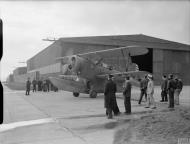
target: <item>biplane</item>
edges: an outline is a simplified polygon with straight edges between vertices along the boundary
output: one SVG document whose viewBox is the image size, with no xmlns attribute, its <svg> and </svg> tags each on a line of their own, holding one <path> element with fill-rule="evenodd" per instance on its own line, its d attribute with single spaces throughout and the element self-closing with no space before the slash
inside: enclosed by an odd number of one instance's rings
<svg viewBox="0 0 190 144">
<path fill-rule="evenodd" d="M 126 47 L 121 47 L 109 49 L 90 52 L 72 55 L 62 57 L 58 57 L 55 59 L 61 61 L 62 65 L 62 74 L 56 77 L 49 77 L 50 81 L 59 89 L 66 91 L 73 92 L 74 97 L 78 97 L 80 93 L 84 93 L 89 94 L 90 98 L 96 98 L 98 93 L 104 93 L 104 85 L 107 80 L 107 76 L 111 74 L 114 76 L 114 80 L 117 85 L 117 91 L 120 92 L 124 89 L 122 87 L 124 80 L 124 76 L 130 76 L 132 81 L 134 85 L 139 85 L 137 79 L 144 77 L 144 75 L 150 73 L 148 72 L 139 70 L 138 65 L 132 62 L 132 56 L 144 55 L 144 54 L 148 53 L 148 49 L 144 47 L 136 46 L 124 46 Z M 119 58 L 115 55 L 119 53 L 119 57 L 125 63 L 121 70 L 115 67 L 109 63 L 106 59 L 111 59 L 113 65 L 114 61 Z"/>
</svg>

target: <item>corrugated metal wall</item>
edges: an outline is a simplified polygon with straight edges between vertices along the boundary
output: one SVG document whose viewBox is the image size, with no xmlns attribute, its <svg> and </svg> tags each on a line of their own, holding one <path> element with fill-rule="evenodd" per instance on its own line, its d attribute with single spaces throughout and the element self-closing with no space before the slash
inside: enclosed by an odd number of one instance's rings
<svg viewBox="0 0 190 144">
<path fill-rule="evenodd" d="M 177 76 L 183 80 L 184 84 L 190 84 L 190 52 L 186 51 L 167 50 L 162 50 L 154 49 L 153 52 L 153 71 L 156 84 L 160 84 L 161 82 L 162 73 L 167 75 L 172 73 L 173 74 Z"/>
</svg>

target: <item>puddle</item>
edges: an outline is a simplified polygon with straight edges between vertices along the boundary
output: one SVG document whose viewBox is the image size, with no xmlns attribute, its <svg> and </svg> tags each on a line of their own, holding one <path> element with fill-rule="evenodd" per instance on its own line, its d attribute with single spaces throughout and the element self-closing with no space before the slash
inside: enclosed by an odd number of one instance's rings
<svg viewBox="0 0 190 144">
<path fill-rule="evenodd" d="M 55 119 L 49 118 L 46 119 L 40 119 L 36 120 L 24 121 L 17 122 L 5 124 L 0 125 L 0 132 L 2 132 L 14 129 L 20 127 L 28 126 L 47 123 L 55 122 Z"/>
</svg>

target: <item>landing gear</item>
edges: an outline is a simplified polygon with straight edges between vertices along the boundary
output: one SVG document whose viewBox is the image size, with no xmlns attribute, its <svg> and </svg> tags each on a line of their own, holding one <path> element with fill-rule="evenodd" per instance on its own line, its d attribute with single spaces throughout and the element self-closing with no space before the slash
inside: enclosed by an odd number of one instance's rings
<svg viewBox="0 0 190 144">
<path fill-rule="evenodd" d="M 93 90 L 90 90 L 89 96 L 91 97 L 89 98 L 96 98 L 97 96 L 97 92 Z"/>
<path fill-rule="evenodd" d="M 80 96 L 79 95 L 79 93 L 75 92 L 73 92 L 73 96 L 76 97 Z"/>
</svg>

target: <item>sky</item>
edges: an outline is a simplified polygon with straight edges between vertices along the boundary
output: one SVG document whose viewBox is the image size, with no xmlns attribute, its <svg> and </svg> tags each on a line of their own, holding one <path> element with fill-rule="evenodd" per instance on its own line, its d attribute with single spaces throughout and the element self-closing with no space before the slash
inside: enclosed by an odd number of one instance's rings
<svg viewBox="0 0 190 144">
<path fill-rule="evenodd" d="M 51 44 L 51 42 L 43 41 L 41 40 L 48 37 L 56 38 L 65 37 L 85 36 L 110 35 L 118 35 L 143 34 L 155 37 L 178 42 L 186 44 L 190 44 L 190 1 L 182 1 L 178 0 L 172 1 L 147 1 L 149 0 L 137 1 L 124 0 L 116 1 L 87 1 L 89 0 L 81 1 L 47 1 L 0 1 L 0 17 L 3 21 L 3 55 L 0 66 L 0 77 L 2 81 L 17 67 L 22 66 L 26 66 L 26 63 L 19 63 L 21 62 L 25 62 L 30 58 Z"/>
</svg>

